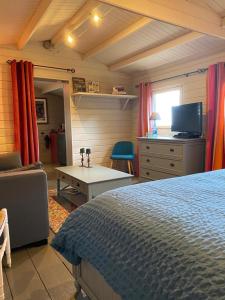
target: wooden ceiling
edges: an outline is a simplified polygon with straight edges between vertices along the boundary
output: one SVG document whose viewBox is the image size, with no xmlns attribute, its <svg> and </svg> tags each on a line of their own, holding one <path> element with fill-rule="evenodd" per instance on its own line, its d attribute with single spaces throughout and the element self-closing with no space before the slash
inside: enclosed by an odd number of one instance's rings
<svg viewBox="0 0 225 300">
<path fill-rule="evenodd" d="M 0 0 L 0 25 L 1 29 L 0 36 L 0 46 L 13 45 L 20 49 L 24 48 L 29 42 L 39 42 L 47 40 L 51 40 L 55 48 L 64 43 L 65 36 L 68 32 L 75 37 L 76 41 L 73 49 L 81 55 L 82 59 L 86 60 L 94 58 L 106 65 L 113 71 L 121 71 L 130 73 L 160 67 L 167 64 L 182 62 L 220 52 L 225 51 L 225 0 L 140 0 L 136 1 L 120 0 L 27 0 Z M 102 16 L 102 24 L 96 28 L 90 21 L 93 11 Z"/>
</svg>

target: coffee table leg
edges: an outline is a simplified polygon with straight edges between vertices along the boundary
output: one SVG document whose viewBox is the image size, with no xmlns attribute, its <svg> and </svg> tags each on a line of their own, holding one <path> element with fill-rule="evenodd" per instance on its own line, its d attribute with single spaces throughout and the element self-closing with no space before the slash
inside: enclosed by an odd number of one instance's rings
<svg viewBox="0 0 225 300">
<path fill-rule="evenodd" d="M 57 196 L 60 196 L 60 180 L 61 179 L 57 178 Z"/>
</svg>

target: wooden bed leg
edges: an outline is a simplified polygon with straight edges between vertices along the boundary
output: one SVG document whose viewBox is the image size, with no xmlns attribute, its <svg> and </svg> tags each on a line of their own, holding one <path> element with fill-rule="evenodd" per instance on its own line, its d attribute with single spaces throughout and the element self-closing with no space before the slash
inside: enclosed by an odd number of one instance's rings
<svg viewBox="0 0 225 300">
<path fill-rule="evenodd" d="M 74 283 L 76 291 L 75 292 L 75 298 L 76 300 L 79 295 L 80 295 L 81 291 L 81 287 L 79 283 L 78 283 L 76 279 L 75 278 L 75 282 Z"/>
</svg>

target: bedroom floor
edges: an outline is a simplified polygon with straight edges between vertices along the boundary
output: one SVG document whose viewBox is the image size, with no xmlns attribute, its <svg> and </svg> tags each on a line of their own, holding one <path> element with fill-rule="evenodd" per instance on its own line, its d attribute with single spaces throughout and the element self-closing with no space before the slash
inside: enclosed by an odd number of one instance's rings
<svg viewBox="0 0 225 300">
<path fill-rule="evenodd" d="M 12 252 L 12 265 L 11 269 L 5 268 L 3 273 L 4 279 L 5 299 L 7 300 L 11 299 L 22 300 L 47 300 L 51 299 L 58 300 L 69 300 L 74 299 L 75 290 L 71 264 L 68 263 L 62 256 L 52 249 L 51 245 L 44 245 L 44 246 L 25 248 L 18 250 Z M 51 231 L 49 241 L 53 238 L 54 235 Z"/>
</svg>

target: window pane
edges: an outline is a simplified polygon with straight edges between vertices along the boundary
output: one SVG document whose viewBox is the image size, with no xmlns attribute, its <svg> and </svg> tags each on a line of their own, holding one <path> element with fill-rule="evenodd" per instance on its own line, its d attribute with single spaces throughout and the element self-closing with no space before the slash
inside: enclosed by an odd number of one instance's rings
<svg viewBox="0 0 225 300">
<path fill-rule="evenodd" d="M 176 90 L 171 90 L 166 92 L 162 92 L 154 93 L 153 95 L 154 111 L 159 113 L 161 120 L 157 121 L 157 126 L 166 126 L 171 127 L 172 120 L 172 116 L 171 112 L 172 106 L 176 106 L 180 104 L 180 90 L 178 89 Z"/>
</svg>

